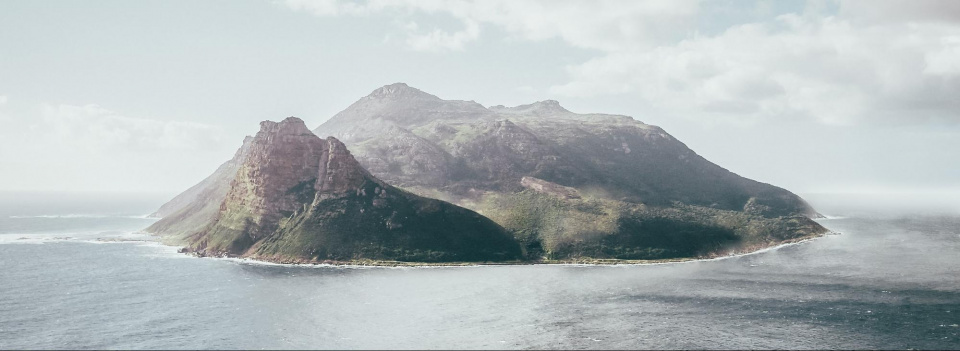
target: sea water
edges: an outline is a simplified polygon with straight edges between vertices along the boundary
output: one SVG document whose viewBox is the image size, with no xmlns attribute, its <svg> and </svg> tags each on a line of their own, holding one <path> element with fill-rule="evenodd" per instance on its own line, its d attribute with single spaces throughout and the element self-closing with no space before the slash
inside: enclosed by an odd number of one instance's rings
<svg viewBox="0 0 960 351">
<path fill-rule="evenodd" d="M 6 193 L 0 196 L 0 349 L 94 348 L 98 349 L 361 348 L 454 348 L 711 349 L 960 348 L 960 217 L 957 212 L 884 214 L 840 209 L 820 223 L 840 234 L 740 257 L 672 264 L 617 266 L 541 265 L 413 268 L 303 267 L 190 257 L 135 233 L 155 220 L 144 217 L 163 201 L 156 197 Z M 831 200 L 813 204 L 822 210 Z"/>
</svg>

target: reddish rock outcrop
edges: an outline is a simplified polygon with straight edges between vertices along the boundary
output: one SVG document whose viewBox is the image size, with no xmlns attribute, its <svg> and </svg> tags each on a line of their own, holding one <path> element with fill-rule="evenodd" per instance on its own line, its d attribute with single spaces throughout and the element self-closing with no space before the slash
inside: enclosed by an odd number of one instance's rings
<svg viewBox="0 0 960 351">
<path fill-rule="evenodd" d="M 232 230 L 247 232 L 254 241 L 276 230 L 279 220 L 301 209 L 304 200 L 312 200 L 312 189 L 317 178 L 319 160 L 326 151 L 327 143 L 314 135 L 299 119 L 291 117 L 279 123 L 267 121 L 261 123 L 261 129 L 254 138 L 246 159 L 239 169 L 230 191 L 221 205 L 218 224 Z"/>
<path fill-rule="evenodd" d="M 430 261 L 495 261 L 521 258 L 521 250 L 518 243 L 502 227 L 472 211 L 437 200 L 420 197 L 393 187 L 372 176 L 353 157 L 345 145 L 335 138 L 322 139 L 313 134 L 299 119 L 292 117 L 279 122 L 262 122 L 260 131 L 252 140 L 215 218 L 195 228 L 185 241 L 189 249 L 201 255 L 254 257 L 277 262 L 308 262 L 369 260 Z"/>
</svg>

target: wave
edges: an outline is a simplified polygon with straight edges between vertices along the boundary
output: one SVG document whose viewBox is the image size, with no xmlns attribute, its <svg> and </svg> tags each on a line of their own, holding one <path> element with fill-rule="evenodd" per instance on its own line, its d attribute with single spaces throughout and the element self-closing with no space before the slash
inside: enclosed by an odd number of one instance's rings
<svg viewBox="0 0 960 351">
<path fill-rule="evenodd" d="M 101 244 L 114 243 L 142 243 L 155 242 L 158 240 L 151 235 L 140 232 L 125 232 L 117 234 L 107 234 L 100 232 L 98 233 L 66 233 L 44 234 L 21 234 L 13 233 L 0 235 L 0 245 L 7 244 L 39 244 L 65 242 L 71 242 Z"/>
<path fill-rule="evenodd" d="M 143 215 L 111 215 L 89 214 L 64 214 L 60 215 L 16 215 L 8 216 L 8 218 L 15 219 L 46 218 L 44 219 L 65 219 L 88 218 L 118 218 L 141 219 L 151 219 L 149 214 Z"/>
<path fill-rule="evenodd" d="M 207 259 L 230 262 L 235 264 L 259 266 L 271 266 L 297 268 L 324 268 L 347 269 L 415 269 L 444 268 L 456 267 L 460 268 L 494 266 L 492 265 L 471 264 L 469 265 L 445 265 L 441 264 L 431 265 L 403 266 L 350 264 L 309 263 L 279 263 L 260 260 L 250 258 L 232 257 L 196 257 L 189 253 L 177 253 L 184 257 Z"/>
</svg>

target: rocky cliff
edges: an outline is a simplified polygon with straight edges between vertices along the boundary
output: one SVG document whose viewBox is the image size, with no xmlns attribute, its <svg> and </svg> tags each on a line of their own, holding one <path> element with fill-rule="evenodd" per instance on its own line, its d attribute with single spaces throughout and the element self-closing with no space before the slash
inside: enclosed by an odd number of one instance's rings
<svg viewBox="0 0 960 351">
<path fill-rule="evenodd" d="M 229 164 L 237 167 L 226 192 L 217 199 L 218 192 L 203 198 L 199 197 L 184 208 L 206 206 L 210 203 L 218 203 L 217 213 L 206 221 L 193 220 L 187 225 L 181 215 L 165 217 L 149 228 L 150 232 L 178 238 L 191 250 L 202 255 L 223 255 L 249 257 L 281 262 L 301 262 L 383 260 L 438 262 L 461 261 L 500 261 L 520 258 L 521 250 L 515 239 L 500 226 L 475 212 L 438 200 L 424 198 L 386 184 L 370 174 L 355 160 L 345 145 L 335 138 L 320 139 L 307 128 L 301 120 L 290 117 L 281 122 L 263 122 L 259 133 L 249 141 Z"/>
</svg>

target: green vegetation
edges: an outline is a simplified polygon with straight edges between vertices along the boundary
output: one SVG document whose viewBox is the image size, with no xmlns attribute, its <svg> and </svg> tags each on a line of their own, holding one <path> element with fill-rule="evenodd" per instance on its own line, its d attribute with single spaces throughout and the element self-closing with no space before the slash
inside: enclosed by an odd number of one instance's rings
<svg viewBox="0 0 960 351">
<path fill-rule="evenodd" d="M 826 230 L 809 219 L 801 216 L 769 218 L 742 212 L 714 209 L 677 203 L 669 207 L 654 207 L 594 197 L 579 199 L 563 199 L 529 190 L 512 194 L 489 194 L 475 209 L 499 223 L 512 232 L 524 248 L 528 258 L 550 260 L 596 259 L 651 260 L 710 256 L 722 251 L 745 247 L 759 247 L 823 234 Z"/>
<path fill-rule="evenodd" d="M 252 249 L 253 256 L 278 261 L 305 258 L 318 262 L 327 261 L 382 260 L 406 262 L 448 262 L 516 260 L 521 258 L 521 250 L 511 236 L 494 222 L 471 211 L 440 201 L 424 198 L 393 188 L 385 190 L 390 195 L 380 196 L 375 183 L 369 182 L 359 195 L 322 200 L 306 211 L 281 221 L 279 229 Z"/>
</svg>

